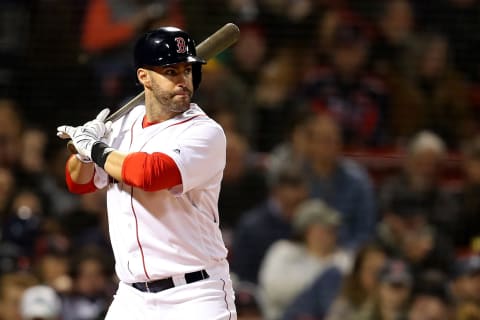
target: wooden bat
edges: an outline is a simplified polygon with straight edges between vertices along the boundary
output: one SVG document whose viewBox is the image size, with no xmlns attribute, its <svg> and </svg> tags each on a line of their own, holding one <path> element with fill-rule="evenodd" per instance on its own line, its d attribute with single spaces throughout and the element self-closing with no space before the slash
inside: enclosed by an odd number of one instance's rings
<svg viewBox="0 0 480 320">
<path fill-rule="evenodd" d="M 215 56 L 233 44 L 238 40 L 240 33 L 238 26 L 232 23 L 227 23 L 199 44 L 196 46 L 197 56 L 207 61 Z M 107 117 L 106 121 L 113 121 L 117 120 L 126 114 L 136 106 L 142 103 L 144 99 L 145 94 L 144 90 L 137 95 L 122 106 L 116 111 Z M 70 140 L 67 147 L 71 153 L 77 153 L 73 144 Z"/>
</svg>

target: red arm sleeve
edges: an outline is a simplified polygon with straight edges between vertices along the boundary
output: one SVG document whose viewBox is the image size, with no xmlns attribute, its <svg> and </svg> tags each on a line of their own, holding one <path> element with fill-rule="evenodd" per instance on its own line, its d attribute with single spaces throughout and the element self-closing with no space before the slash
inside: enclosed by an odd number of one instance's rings
<svg viewBox="0 0 480 320">
<path fill-rule="evenodd" d="M 182 183 L 180 171 L 172 158 L 165 154 L 158 152 L 150 154 L 142 152 L 136 152 L 128 155 L 123 162 L 122 171 L 122 180 L 128 184 L 142 189 L 146 191 L 156 191 L 173 187 Z"/>
<path fill-rule="evenodd" d="M 82 43 L 84 49 L 88 51 L 96 51 L 110 48 L 130 40 L 134 33 L 134 28 L 129 22 L 120 22 L 112 21 L 110 12 L 106 0 L 90 0 L 87 9 L 83 26 Z"/>
<path fill-rule="evenodd" d="M 83 194 L 93 192 L 97 190 L 96 186 L 94 184 L 94 175 L 88 183 L 84 184 L 79 184 L 74 182 L 70 174 L 68 167 L 68 162 L 67 160 L 66 170 L 65 168 L 66 179 L 66 183 L 69 191 L 76 194 Z"/>
</svg>

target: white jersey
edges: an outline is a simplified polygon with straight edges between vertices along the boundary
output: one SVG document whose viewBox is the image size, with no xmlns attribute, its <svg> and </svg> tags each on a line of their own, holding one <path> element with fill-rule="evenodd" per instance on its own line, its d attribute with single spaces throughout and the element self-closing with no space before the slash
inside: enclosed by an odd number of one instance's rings
<svg viewBox="0 0 480 320">
<path fill-rule="evenodd" d="M 222 238 L 219 226 L 218 199 L 226 158 L 226 139 L 222 128 L 205 114 L 197 105 L 192 103 L 189 110 L 169 120 L 142 128 L 142 122 L 145 115 L 145 106 L 139 105 L 128 114 L 115 122 L 108 144 L 119 151 L 130 152 L 160 152 L 168 155 L 174 160 L 181 174 L 182 184 L 170 190 L 150 192 L 122 183 L 112 183 L 108 185 L 107 200 L 110 237 L 116 261 L 116 272 L 121 281 L 129 283 L 159 279 L 204 269 L 226 259 L 227 251 Z"/>
</svg>

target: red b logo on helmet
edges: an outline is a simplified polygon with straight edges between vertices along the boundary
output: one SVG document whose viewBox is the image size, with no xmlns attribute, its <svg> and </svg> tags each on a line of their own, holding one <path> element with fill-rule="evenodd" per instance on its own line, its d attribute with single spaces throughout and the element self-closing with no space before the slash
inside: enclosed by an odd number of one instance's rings
<svg viewBox="0 0 480 320">
<path fill-rule="evenodd" d="M 177 37 L 173 40 L 175 40 L 177 45 L 177 50 L 175 52 L 184 54 L 183 53 L 187 52 L 187 45 L 183 37 Z"/>
</svg>

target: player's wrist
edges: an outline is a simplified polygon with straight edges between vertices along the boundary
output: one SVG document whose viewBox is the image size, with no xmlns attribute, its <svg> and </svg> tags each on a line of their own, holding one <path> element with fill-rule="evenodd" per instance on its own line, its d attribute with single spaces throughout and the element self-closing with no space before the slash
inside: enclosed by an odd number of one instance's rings
<svg viewBox="0 0 480 320">
<path fill-rule="evenodd" d="M 74 155 L 76 156 L 76 158 L 81 162 L 85 164 L 88 164 L 93 163 L 91 159 L 89 157 L 82 155 L 78 153 Z"/>
<path fill-rule="evenodd" d="M 93 162 L 103 169 L 104 169 L 105 164 L 109 154 L 113 151 L 115 150 L 103 142 L 99 141 L 98 141 L 93 144 L 91 151 L 91 158 Z"/>
</svg>

